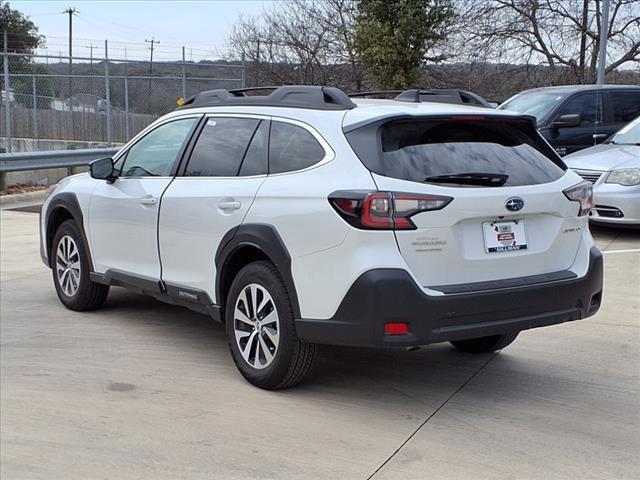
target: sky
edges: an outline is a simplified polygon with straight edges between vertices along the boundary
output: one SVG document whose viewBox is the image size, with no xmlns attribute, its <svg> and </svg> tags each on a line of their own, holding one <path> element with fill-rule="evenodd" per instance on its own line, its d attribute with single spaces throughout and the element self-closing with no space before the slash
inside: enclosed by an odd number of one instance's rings
<svg viewBox="0 0 640 480">
<path fill-rule="evenodd" d="M 227 37 L 239 15 L 258 15 L 272 6 L 273 2 L 264 0 L 210 1 L 79 1 L 75 0 L 61 1 L 17 1 L 9 1 L 11 7 L 19 10 L 28 16 L 39 28 L 40 33 L 46 36 L 47 50 L 56 55 L 68 53 L 68 15 L 61 12 L 70 7 L 79 11 L 73 19 L 73 55 L 89 57 L 92 44 L 94 56 L 103 55 L 105 39 L 109 40 L 109 58 L 127 58 L 139 60 L 149 59 L 149 44 L 144 40 L 160 40 L 154 46 L 154 60 L 178 60 L 181 56 L 181 47 L 185 45 L 187 60 L 220 58 L 224 55 Z"/>
</svg>

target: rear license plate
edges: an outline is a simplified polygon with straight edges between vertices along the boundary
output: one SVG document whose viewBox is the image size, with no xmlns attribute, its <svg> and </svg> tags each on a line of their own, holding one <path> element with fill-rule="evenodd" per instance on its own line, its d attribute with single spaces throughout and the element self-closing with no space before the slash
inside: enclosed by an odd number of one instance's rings
<svg viewBox="0 0 640 480">
<path fill-rule="evenodd" d="M 488 253 L 514 251 L 527 249 L 527 245 L 525 235 L 524 220 L 514 220 L 512 221 L 483 222 L 482 227 L 483 227 L 485 250 Z"/>
</svg>

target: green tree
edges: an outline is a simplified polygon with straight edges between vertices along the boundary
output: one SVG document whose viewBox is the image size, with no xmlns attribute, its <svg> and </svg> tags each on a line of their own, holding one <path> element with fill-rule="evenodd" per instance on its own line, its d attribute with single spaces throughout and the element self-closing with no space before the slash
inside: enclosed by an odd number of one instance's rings
<svg viewBox="0 0 640 480">
<path fill-rule="evenodd" d="M 44 37 L 38 33 L 38 28 L 31 20 L 18 10 L 11 8 L 9 2 L 0 2 L 0 50 L 4 50 L 4 32 L 7 32 L 7 50 L 12 53 L 32 53 L 34 49 L 40 46 L 44 43 Z"/>
<path fill-rule="evenodd" d="M 25 75 L 33 74 L 40 75 L 48 73 L 47 68 L 43 65 L 38 65 L 31 63 L 29 56 L 35 49 L 44 45 L 45 37 L 39 34 L 37 26 L 19 10 L 11 8 L 9 2 L 0 2 L 0 51 L 5 51 L 5 31 L 7 35 L 7 49 L 9 53 L 20 54 L 10 56 L 9 65 L 11 76 L 11 88 L 15 94 L 16 101 L 28 107 L 33 107 L 33 77 Z M 36 104 L 37 108 L 48 108 L 50 104 L 50 98 L 54 92 L 54 83 L 49 77 L 35 77 L 36 83 L 37 100 Z"/>
<path fill-rule="evenodd" d="M 445 40 L 446 28 L 454 17 L 454 11 L 451 0 L 360 0 L 357 5 L 358 11 L 355 29 L 357 58 L 377 88 L 386 89 L 404 89 L 417 86 L 422 77 L 421 67 L 427 60 L 436 61 L 445 58 L 440 55 L 427 56 Z"/>
</svg>

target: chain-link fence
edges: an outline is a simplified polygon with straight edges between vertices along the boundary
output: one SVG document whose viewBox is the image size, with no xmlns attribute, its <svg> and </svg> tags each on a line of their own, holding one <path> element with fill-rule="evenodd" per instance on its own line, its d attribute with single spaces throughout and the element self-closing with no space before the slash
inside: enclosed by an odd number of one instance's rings
<svg viewBox="0 0 640 480">
<path fill-rule="evenodd" d="M 6 49 L 0 52 L 3 70 L 1 75 L 2 99 L 0 110 L 0 151 L 10 152 L 78 148 L 122 144 L 158 117 L 176 108 L 178 99 L 188 97 L 202 91 L 218 88 L 237 88 L 245 86 L 245 68 L 243 62 L 207 61 L 185 61 L 184 51 L 181 59 L 174 61 L 137 61 L 109 58 L 107 41 L 101 56 L 84 57 L 13 52 Z"/>
</svg>

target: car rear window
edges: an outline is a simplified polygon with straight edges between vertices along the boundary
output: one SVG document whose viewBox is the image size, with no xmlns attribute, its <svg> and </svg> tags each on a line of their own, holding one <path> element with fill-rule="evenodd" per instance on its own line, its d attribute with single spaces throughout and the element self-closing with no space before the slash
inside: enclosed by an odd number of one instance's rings
<svg viewBox="0 0 640 480">
<path fill-rule="evenodd" d="M 450 186 L 514 186 L 540 184 L 555 181 L 563 175 L 566 168 L 556 154 L 539 136 L 530 122 L 518 120 L 488 119 L 476 120 L 462 117 L 455 118 L 391 121 L 378 126 L 377 131 L 366 127 L 347 134 L 348 139 L 363 162 L 371 171 L 385 176 L 422 183 L 446 184 Z M 377 143 L 372 141 L 371 135 L 378 135 Z M 371 152 L 371 145 L 377 145 L 377 152 Z"/>
</svg>

